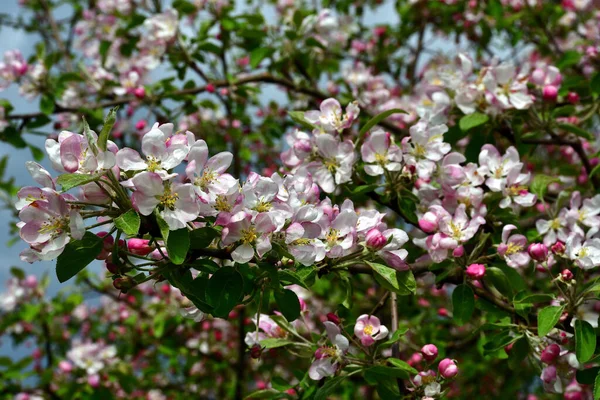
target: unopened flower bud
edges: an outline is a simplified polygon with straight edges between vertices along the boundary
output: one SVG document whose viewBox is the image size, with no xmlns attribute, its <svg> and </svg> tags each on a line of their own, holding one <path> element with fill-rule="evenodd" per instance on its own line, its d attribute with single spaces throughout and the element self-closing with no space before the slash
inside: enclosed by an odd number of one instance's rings
<svg viewBox="0 0 600 400">
<path fill-rule="evenodd" d="M 122 277 L 116 278 L 113 282 L 113 286 L 117 289 L 123 291 L 121 292 L 126 292 L 134 286 L 134 282 L 132 278 L 125 276 L 127 277 Z"/>
<path fill-rule="evenodd" d="M 548 257 L 548 248 L 542 243 L 533 243 L 529 245 L 528 250 L 530 257 L 534 260 L 540 262 L 546 261 Z"/>
<path fill-rule="evenodd" d="M 144 256 L 148 254 L 154 250 L 153 248 L 148 245 L 149 241 L 150 240 L 144 239 L 133 238 L 128 240 L 127 245 L 130 252 L 137 255 Z"/>
<path fill-rule="evenodd" d="M 262 353 L 262 349 L 261 346 L 257 345 L 254 345 L 250 350 L 250 356 L 254 359 L 258 359 L 260 358 Z"/>
<path fill-rule="evenodd" d="M 339 325 L 341 322 L 340 317 L 335 314 L 330 312 L 325 316 L 327 316 L 327 320 L 337 325 Z"/>
<path fill-rule="evenodd" d="M 580 98 L 579 95 L 575 92 L 569 92 L 566 98 L 568 102 L 572 104 L 576 104 L 578 103 Z"/>
<path fill-rule="evenodd" d="M 464 254 L 464 247 L 461 245 L 457 247 L 453 250 L 453 257 L 462 257 Z"/>
<path fill-rule="evenodd" d="M 454 360 L 448 358 L 441 360 L 438 366 L 438 371 L 443 378 L 448 379 L 452 378 L 458 374 L 458 368 Z"/>
<path fill-rule="evenodd" d="M 61 360 L 58 365 L 58 368 L 64 373 L 69 373 L 73 370 L 73 366 L 70 362 L 65 360 Z"/>
<path fill-rule="evenodd" d="M 146 94 L 145 89 L 144 87 L 139 87 L 134 90 L 134 96 L 138 98 L 138 99 L 142 99 L 144 98 Z"/>
<path fill-rule="evenodd" d="M 146 121 L 142 119 L 136 122 L 135 127 L 138 130 L 143 130 L 146 126 L 147 125 Z"/>
<path fill-rule="evenodd" d="M 564 269 L 561 273 L 561 277 L 563 281 L 568 282 L 572 280 L 573 278 L 574 277 L 572 272 L 568 269 Z"/>
<path fill-rule="evenodd" d="M 557 241 L 553 246 L 552 244 L 551 249 L 553 253 L 557 255 L 561 255 L 564 254 L 566 248 L 565 247 L 564 243 Z"/>
<path fill-rule="evenodd" d="M 556 381 L 557 377 L 557 371 L 555 366 L 554 365 L 550 365 L 543 369 L 541 377 L 542 381 L 546 383 L 552 383 Z"/>
<path fill-rule="evenodd" d="M 386 244 L 387 240 L 383 234 L 377 228 L 373 228 L 367 232 L 365 239 L 368 250 L 375 251 L 382 249 Z"/>
<path fill-rule="evenodd" d="M 550 85 L 546 85 L 543 89 L 543 98 L 545 101 L 552 102 L 556 101 L 558 94 L 558 90 L 556 86 Z"/>
<path fill-rule="evenodd" d="M 471 279 L 475 279 L 475 280 L 483 278 L 485 274 L 486 270 L 485 266 L 482 264 L 472 264 L 467 267 L 465 274 Z"/>
<path fill-rule="evenodd" d="M 540 357 L 542 362 L 546 364 L 553 364 L 559 356 L 561 351 L 560 347 L 556 344 L 551 344 L 545 348 L 542 352 Z"/>
<path fill-rule="evenodd" d="M 428 361 L 432 361 L 436 359 L 438 355 L 438 350 L 436 346 L 432 344 L 427 344 L 421 348 L 421 353 L 426 360 Z"/>
</svg>

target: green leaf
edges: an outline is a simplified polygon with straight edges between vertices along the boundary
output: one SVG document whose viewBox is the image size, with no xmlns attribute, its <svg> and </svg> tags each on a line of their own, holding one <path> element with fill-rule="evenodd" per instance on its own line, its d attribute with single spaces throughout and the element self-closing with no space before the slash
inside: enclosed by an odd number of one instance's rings
<svg viewBox="0 0 600 400">
<path fill-rule="evenodd" d="M 186 227 L 181 229 L 171 231 L 170 230 L 166 245 L 167 250 L 169 259 L 176 265 L 181 265 L 185 261 L 188 251 L 190 247 L 190 241 L 189 232 Z"/>
<path fill-rule="evenodd" d="M 594 382 L 593 395 L 593 399 L 595 400 L 599 400 L 600 398 L 600 370 Z"/>
<path fill-rule="evenodd" d="M 280 281 L 289 283 L 290 284 L 295 284 L 305 288 L 308 289 L 307 285 L 302 278 L 302 277 L 295 272 L 291 270 L 279 270 L 278 273 Z"/>
<path fill-rule="evenodd" d="M 371 268 L 374 271 L 376 280 L 387 289 L 401 295 L 406 295 L 413 294 L 416 289 L 416 282 L 411 270 L 398 272 L 394 269 L 378 263 L 366 262 Z"/>
<path fill-rule="evenodd" d="M 596 96 L 600 95 L 600 72 L 597 72 L 592 79 L 590 84 L 590 88 L 593 94 L 598 95 Z"/>
<path fill-rule="evenodd" d="M 272 55 L 275 51 L 273 48 L 263 47 L 261 48 L 257 48 L 253 50 L 250 54 L 250 67 L 253 69 L 257 68 L 261 62 L 263 60 L 268 57 Z"/>
<path fill-rule="evenodd" d="M 72 188 L 96 181 L 100 178 L 100 174 L 77 174 L 66 174 L 60 175 L 57 179 L 57 183 L 61 185 L 63 191 L 67 191 Z"/>
<path fill-rule="evenodd" d="M 399 328 L 392 334 L 391 338 L 381 344 L 381 346 L 388 346 L 393 344 L 399 341 L 403 335 L 407 332 L 408 332 L 408 328 Z"/>
<path fill-rule="evenodd" d="M 95 137 L 94 136 L 85 117 L 83 115 L 82 119 L 83 129 L 83 133 L 89 145 L 89 147 L 92 151 L 94 155 L 98 155 L 98 149 Z"/>
<path fill-rule="evenodd" d="M 407 372 L 411 375 L 415 375 L 419 372 L 414 368 L 404 361 L 397 358 L 389 358 L 388 357 L 387 362 L 391 364 L 395 367 L 403 370 Z"/>
<path fill-rule="evenodd" d="M 589 175 L 589 179 L 590 178 L 594 176 L 600 172 L 600 164 L 597 164 L 592 170 Z"/>
<path fill-rule="evenodd" d="M 567 50 L 562 56 L 556 63 L 556 65 L 561 71 L 568 67 L 578 64 L 581 59 L 582 55 L 579 51 L 571 50 Z"/>
<path fill-rule="evenodd" d="M 141 221 L 139 214 L 134 210 L 132 209 L 114 219 L 114 223 L 116 227 L 128 235 L 134 235 L 138 233 L 140 227 Z"/>
<path fill-rule="evenodd" d="M 287 345 L 294 344 L 294 342 L 289 340 L 277 338 L 266 338 L 268 339 L 261 340 L 260 343 L 261 346 L 267 349 L 282 347 Z"/>
<path fill-rule="evenodd" d="M 473 291 L 467 284 L 461 284 L 456 287 L 452 293 L 453 317 L 458 325 L 463 325 L 470 320 L 475 308 L 474 295 Z"/>
<path fill-rule="evenodd" d="M 510 298 L 513 296 L 513 288 L 510 283 L 506 275 L 500 268 L 496 267 L 488 267 L 486 270 L 486 275 L 484 279 L 485 281 L 490 283 L 500 292 L 506 296 Z"/>
<path fill-rule="evenodd" d="M 315 128 L 315 126 L 307 121 L 304 117 L 304 112 L 300 111 L 288 111 L 287 114 L 294 122 L 302 126 L 311 130 Z"/>
<path fill-rule="evenodd" d="M 392 109 L 383 112 L 377 115 L 372 118 L 360 129 L 359 134 L 359 143 L 363 141 L 367 132 L 375 126 L 390 116 L 394 114 L 402 113 L 406 114 L 407 112 L 401 109 Z"/>
<path fill-rule="evenodd" d="M 167 242 L 169 237 L 170 232 L 169 227 L 165 220 L 163 219 L 158 210 L 159 209 L 155 209 L 154 214 L 162 237 L 165 242 Z"/>
<path fill-rule="evenodd" d="M 47 115 L 49 115 L 53 113 L 55 108 L 54 98 L 49 95 L 45 94 L 41 96 L 40 101 L 39 107 L 41 112 Z"/>
<path fill-rule="evenodd" d="M 476 127 L 484 124 L 489 121 L 489 115 L 475 112 L 471 114 L 463 116 L 459 122 L 460 129 L 464 132 Z"/>
<path fill-rule="evenodd" d="M 583 384 L 590 385 L 594 384 L 597 376 L 600 372 L 600 367 L 594 367 L 590 368 L 586 368 L 581 370 L 576 370 L 576 379 L 578 383 Z"/>
<path fill-rule="evenodd" d="M 301 308 L 300 303 L 296 294 L 292 290 L 286 289 L 281 290 L 283 291 L 274 291 L 275 298 L 279 311 L 285 316 L 288 321 L 293 321 L 297 319 L 300 315 Z"/>
<path fill-rule="evenodd" d="M 104 124 L 100 133 L 98 137 L 98 148 L 103 151 L 106 151 L 107 147 L 107 142 L 111 131 L 116 121 L 116 114 L 119 107 L 117 106 L 110 110 L 104 121 Z"/>
<path fill-rule="evenodd" d="M 538 336 L 543 337 L 547 335 L 554 327 L 560 318 L 562 314 L 564 307 L 560 306 L 549 306 L 542 309 L 538 312 Z"/>
<path fill-rule="evenodd" d="M 11 267 L 10 270 L 11 275 L 12 275 L 15 277 L 20 280 L 24 280 L 26 277 L 25 272 L 21 269 L 17 267 Z"/>
<path fill-rule="evenodd" d="M 214 307 L 212 314 L 216 317 L 223 318 L 227 318 L 230 311 L 237 305 L 243 294 L 243 279 L 239 272 L 232 267 L 221 267 L 210 279 L 206 291 L 206 296 L 208 303 Z"/>
<path fill-rule="evenodd" d="M 559 182 L 559 179 L 556 177 L 540 174 L 536 174 L 534 177 L 530 186 L 530 191 L 537 196 L 539 200 L 543 200 L 545 195 L 547 191 L 548 186 L 552 183 Z"/>
<path fill-rule="evenodd" d="M 561 123 L 557 125 L 561 129 L 574 134 L 585 139 L 589 141 L 593 141 L 594 140 L 594 136 L 592 134 L 585 130 L 577 126 L 570 124 L 565 123 Z"/>
<path fill-rule="evenodd" d="M 575 322 L 575 346 L 577 359 L 580 363 L 584 363 L 590 359 L 594 354 L 596 346 L 596 336 L 595 331 L 591 324 L 586 321 L 577 319 Z"/>
<path fill-rule="evenodd" d="M 347 377 L 347 375 L 341 375 L 343 376 L 338 376 L 327 379 L 324 385 L 320 387 L 318 391 L 315 394 L 314 400 L 327 400 L 331 398 L 337 388 Z"/>
<path fill-rule="evenodd" d="M 92 262 L 99 255 L 103 248 L 103 240 L 96 235 L 87 230 L 81 240 L 71 240 L 66 246 L 63 252 L 58 256 L 56 266 L 56 272 L 59 282 L 63 283 L 70 279 Z"/>
<path fill-rule="evenodd" d="M 219 236 L 219 232 L 215 229 L 210 227 L 205 227 L 196 229 L 190 232 L 190 249 L 204 249 L 208 248 L 211 244 L 213 240 Z"/>
</svg>

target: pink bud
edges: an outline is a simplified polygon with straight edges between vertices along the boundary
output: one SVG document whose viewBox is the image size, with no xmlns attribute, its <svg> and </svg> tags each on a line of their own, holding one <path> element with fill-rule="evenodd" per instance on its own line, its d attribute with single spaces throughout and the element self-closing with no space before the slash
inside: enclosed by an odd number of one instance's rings
<svg viewBox="0 0 600 400">
<path fill-rule="evenodd" d="M 134 96 L 140 99 L 144 98 L 146 94 L 145 89 L 144 87 L 139 87 L 134 90 Z"/>
<path fill-rule="evenodd" d="M 543 85 L 546 78 L 546 74 L 544 70 L 540 68 L 537 68 L 532 72 L 531 77 L 531 82 L 537 85 Z"/>
<path fill-rule="evenodd" d="M 100 380 L 99 376 L 96 374 L 94 375 L 90 375 L 87 380 L 89 385 L 95 388 L 99 386 Z"/>
<path fill-rule="evenodd" d="M 458 374 L 458 368 L 454 360 L 448 358 L 441 360 L 438 366 L 438 371 L 443 378 L 448 379 L 452 378 Z"/>
<path fill-rule="evenodd" d="M 426 233 L 430 233 L 434 232 L 437 228 L 437 221 L 433 221 L 423 218 L 418 220 L 418 223 L 421 230 Z"/>
<path fill-rule="evenodd" d="M 407 362 L 409 365 L 414 366 L 418 365 L 423 359 L 423 357 L 421 353 L 413 353 Z"/>
<path fill-rule="evenodd" d="M 583 393 L 580 391 L 569 391 L 571 392 L 566 392 L 564 395 L 564 400 L 583 400 L 584 398 Z"/>
<path fill-rule="evenodd" d="M 484 277 L 486 270 L 485 266 L 482 264 L 472 264 L 467 267 L 465 274 L 471 279 L 480 279 Z"/>
<path fill-rule="evenodd" d="M 464 254 L 464 247 L 461 245 L 457 247 L 453 250 L 453 257 L 462 257 Z"/>
<path fill-rule="evenodd" d="M 545 363 L 546 364 L 553 364 L 559 356 L 561 351 L 560 347 L 556 344 L 551 344 L 544 349 L 541 354 L 541 361 Z"/>
<path fill-rule="evenodd" d="M 421 352 L 424 358 L 428 361 L 432 361 L 436 359 L 438 355 L 438 350 L 436 346 L 432 344 L 427 344 L 421 348 Z"/>
<path fill-rule="evenodd" d="M 106 261 L 106 267 L 109 272 L 113 274 L 117 274 L 119 273 L 119 269 L 117 265 L 110 262 Z"/>
<path fill-rule="evenodd" d="M 576 104 L 578 103 L 580 98 L 577 92 L 569 92 L 566 99 L 567 99 L 568 102 L 572 104 Z"/>
<path fill-rule="evenodd" d="M 448 317 L 449 315 L 449 313 L 447 309 L 442 307 L 438 309 L 438 315 L 442 317 Z"/>
<path fill-rule="evenodd" d="M 556 381 L 557 377 L 557 371 L 555 366 L 554 365 L 550 365 L 545 368 L 544 368 L 542 372 L 541 379 L 546 383 L 552 383 Z"/>
<path fill-rule="evenodd" d="M 548 248 L 542 243 L 533 243 L 529 245 L 528 250 L 529 254 L 533 260 L 540 262 L 546 261 L 548 257 Z"/>
<path fill-rule="evenodd" d="M 71 363 L 65 360 L 61 360 L 58 365 L 58 367 L 62 372 L 67 374 L 71 372 L 73 369 L 73 367 Z"/>
<path fill-rule="evenodd" d="M 341 322 L 340 318 L 336 314 L 329 312 L 326 316 L 328 321 L 332 322 L 337 325 L 339 325 Z"/>
<path fill-rule="evenodd" d="M 206 88 L 207 92 L 212 93 L 216 92 L 215 91 L 215 87 L 212 83 L 208 83 L 206 86 Z"/>
<path fill-rule="evenodd" d="M 143 130 L 146 126 L 147 124 L 145 120 L 140 120 L 136 122 L 135 127 L 138 130 Z"/>
<path fill-rule="evenodd" d="M 152 247 L 148 246 L 149 240 L 145 239 L 132 238 L 128 240 L 127 245 L 130 252 L 137 255 L 144 256 L 148 254 L 153 251 Z"/>
<path fill-rule="evenodd" d="M 377 228 L 373 228 L 367 232 L 365 239 L 368 250 L 375 251 L 382 249 L 386 245 L 387 241 L 385 237 Z"/>
<path fill-rule="evenodd" d="M 565 250 L 565 245 L 561 241 L 557 241 L 554 245 L 551 246 L 551 249 L 554 254 L 560 255 L 564 254 Z"/>
<path fill-rule="evenodd" d="M 572 280 L 573 278 L 574 277 L 572 272 L 568 269 L 564 269 L 561 273 L 561 277 L 563 281 L 568 282 Z"/>
<path fill-rule="evenodd" d="M 37 277 L 34 275 L 28 275 L 24 280 L 22 285 L 30 289 L 34 289 L 37 287 L 38 283 Z"/>
<path fill-rule="evenodd" d="M 558 90 L 556 86 L 550 85 L 546 85 L 543 89 L 543 98 L 545 101 L 552 102 L 556 101 L 558 94 Z"/>
</svg>

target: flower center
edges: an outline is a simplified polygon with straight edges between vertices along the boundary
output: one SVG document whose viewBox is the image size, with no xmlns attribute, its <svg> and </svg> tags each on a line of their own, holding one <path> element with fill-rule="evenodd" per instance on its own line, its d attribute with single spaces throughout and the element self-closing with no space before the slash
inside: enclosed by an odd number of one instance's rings
<svg viewBox="0 0 600 400">
<path fill-rule="evenodd" d="M 312 243 L 311 239 L 305 238 L 301 238 L 292 242 L 291 245 L 308 245 Z"/>
<path fill-rule="evenodd" d="M 416 143 L 418 144 L 414 144 L 414 148 L 413 153 L 416 157 L 424 157 L 426 152 L 425 148 L 423 145 Z"/>
<path fill-rule="evenodd" d="M 195 179 L 194 184 L 199 187 L 204 191 L 206 192 L 208 189 L 208 185 L 212 183 L 216 178 L 216 173 L 210 170 L 204 170 L 202 176 L 201 176 Z"/>
<path fill-rule="evenodd" d="M 159 200 L 161 205 L 162 205 L 166 208 L 173 210 L 175 207 L 176 203 L 180 196 L 176 193 L 172 192 L 170 185 L 166 185 L 163 195 L 161 196 Z"/>
<path fill-rule="evenodd" d="M 462 236 L 462 230 L 458 225 L 453 222 L 450 222 L 449 226 L 452 232 L 452 235 L 454 239 L 460 240 L 460 239 Z"/>
<path fill-rule="evenodd" d="M 220 194 L 216 196 L 214 208 L 218 211 L 226 212 L 230 212 L 232 208 L 231 206 L 224 195 Z"/>
<path fill-rule="evenodd" d="M 507 248 L 505 255 L 511 255 L 519 252 L 523 250 L 523 246 L 519 244 L 513 242 L 509 242 Z"/>
<path fill-rule="evenodd" d="M 326 241 L 331 245 L 335 244 L 337 242 L 339 234 L 339 230 L 334 229 L 330 228 L 326 236 Z"/>
<path fill-rule="evenodd" d="M 50 234 L 53 236 L 57 236 L 68 230 L 69 226 L 69 222 L 68 218 L 64 217 L 51 217 L 47 222 L 43 223 L 38 232 L 42 234 Z"/>
<path fill-rule="evenodd" d="M 339 165 L 336 160 L 328 159 L 329 160 L 325 160 L 324 163 L 325 167 L 327 168 L 329 172 L 334 173 L 337 169 L 339 166 Z"/>
<path fill-rule="evenodd" d="M 241 231 L 241 241 L 245 244 L 250 244 L 254 242 L 257 238 L 258 236 L 254 227 L 249 228 Z"/>
<path fill-rule="evenodd" d="M 161 169 L 161 161 L 157 159 L 153 156 L 147 156 L 147 167 L 150 172 L 156 172 L 156 171 Z"/>
<path fill-rule="evenodd" d="M 516 196 L 520 195 L 522 193 L 527 191 L 527 187 L 525 186 L 517 185 L 513 185 L 515 186 L 511 186 L 508 188 L 509 196 L 513 197 Z"/>
<path fill-rule="evenodd" d="M 374 329 L 372 325 L 366 325 L 363 330 L 363 332 L 365 335 L 369 335 L 369 336 L 373 334 Z"/>
<path fill-rule="evenodd" d="M 558 218 L 551 220 L 550 225 L 551 229 L 556 230 L 560 229 L 561 225 L 561 221 Z"/>
<path fill-rule="evenodd" d="M 384 165 L 386 164 L 387 160 L 387 156 L 386 154 L 382 154 L 376 153 L 375 156 L 376 163 L 377 163 L 383 166 Z"/>
<path fill-rule="evenodd" d="M 578 254 L 578 258 L 583 258 L 588 256 L 589 252 L 588 248 L 587 247 L 583 247 L 579 250 Z"/>
<path fill-rule="evenodd" d="M 256 207 L 254 209 L 259 212 L 265 212 L 269 211 L 272 207 L 272 205 L 270 202 L 264 201 L 260 201 Z"/>
</svg>

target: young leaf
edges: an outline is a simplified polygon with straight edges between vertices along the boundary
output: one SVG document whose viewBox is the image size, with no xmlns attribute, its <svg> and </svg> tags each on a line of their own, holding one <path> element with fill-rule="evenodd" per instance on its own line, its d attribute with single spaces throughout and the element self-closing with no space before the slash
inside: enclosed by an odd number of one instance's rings
<svg viewBox="0 0 600 400">
<path fill-rule="evenodd" d="M 93 182 L 99 179 L 100 175 L 96 174 L 89 175 L 87 174 L 77 174 L 64 174 L 60 175 L 57 179 L 57 183 L 61 185 L 63 191 L 67 191 L 72 188 Z"/>
<path fill-rule="evenodd" d="M 594 354 L 596 346 L 596 335 L 595 330 L 589 322 L 577 319 L 575 322 L 575 346 L 577 359 L 580 363 L 584 363 L 590 359 Z"/>
<path fill-rule="evenodd" d="M 275 50 L 272 48 L 264 47 L 262 48 L 257 48 L 253 50 L 250 54 L 250 66 L 253 70 L 254 69 L 258 67 L 261 61 L 273 54 Z"/>
<path fill-rule="evenodd" d="M 87 230 L 81 240 L 71 240 L 66 246 L 63 252 L 58 256 L 56 266 L 56 272 L 59 282 L 63 283 L 70 279 L 83 269 L 94 260 L 99 255 L 103 248 L 103 242 L 101 238 Z"/>
<path fill-rule="evenodd" d="M 295 343 L 294 342 L 289 340 L 276 338 L 268 338 L 260 341 L 260 345 L 264 348 L 268 349 L 282 347 L 291 344 Z"/>
<path fill-rule="evenodd" d="M 219 236 L 219 232 L 213 228 L 209 227 L 202 227 L 204 228 L 195 229 L 190 232 L 190 249 L 204 249 L 210 246 L 213 240 Z"/>
<path fill-rule="evenodd" d="M 333 394 L 338 386 L 347 378 L 347 375 L 340 375 L 342 376 L 337 376 L 327 379 L 324 385 L 319 388 L 315 395 L 314 400 L 325 400 L 330 399 Z"/>
<path fill-rule="evenodd" d="M 407 112 L 401 109 L 392 109 L 383 112 L 377 115 L 372 118 L 360 129 L 359 134 L 359 142 L 361 142 L 368 131 L 391 115 L 401 113 L 406 114 Z"/>
<path fill-rule="evenodd" d="M 600 370 L 598 374 L 596 377 L 594 382 L 593 397 L 594 400 L 600 400 Z"/>
<path fill-rule="evenodd" d="M 297 296 L 292 290 L 286 289 L 281 290 L 283 291 L 274 291 L 275 298 L 279 311 L 285 316 L 288 321 L 293 321 L 297 319 L 300 315 L 301 310 L 299 301 Z"/>
<path fill-rule="evenodd" d="M 287 113 L 290 118 L 296 123 L 302 126 L 311 130 L 315 128 L 316 127 L 304 119 L 304 112 L 300 111 L 288 111 Z"/>
<path fill-rule="evenodd" d="M 402 295 L 408 295 L 413 293 L 416 289 L 416 283 L 414 279 L 414 276 L 410 270 L 406 271 L 398 272 L 394 269 L 378 263 L 367 262 L 374 272 L 376 280 L 387 289 Z"/>
<path fill-rule="evenodd" d="M 577 126 L 570 124 L 562 123 L 564 124 L 558 124 L 558 127 L 563 130 L 567 131 L 574 134 L 587 140 L 592 141 L 594 140 L 594 136 L 589 132 Z"/>
<path fill-rule="evenodd" d="M 540 310 L 538 314 L 538 337 L 544 337 L 551 331 L 558 321 L 563 311 L 563 306 L 549 306 Z"/>
<path fill-rule="evenodd" d="M 485 124 L 489 119 L 489 115 L 475 112 L 471 114 L 463 116 L 459 122 L 460 129 L 464 132 L 481 125 Z"/>
<path fill-rule="evenodd" d="M 138 233 L 140 226 L 141 222 L 139 214 L 134 210 L 132 209 L 114 219 L 114 223 L 116 227 L 128 235 L 134 235 Z"/>
<path fill-rule="evenodd" d="M 116 114 L 119 107 L 117 106 L 110 110 L 104 121 L 104 124 L 100 133 L 98 137 L 98 148 L 103 151 L 106 151 L 107 147 L 107 142 L 111 131 L 116 121 Z"/>
<path fill-rule="evenodd" d="M 536 174 L 534 177 L 532 182 L 530 186 L 530 192 L 538 196 L 539 201 L 543 199 L 549 185 L 555 182 L 559 182 L 558 178 L 546 175 L 540 174 Z"/>
<path fill-rule="evenodd" d="M 452 293 L 453 317 L 458 325 L 463 325 L 470 320 L 471 317 L 475 308 L 474 295 L 473 291 L 467 284 L 461 284 L 456 287 Z"/>
<path fill-rule="evenodd" d="M 227 318 L 231 310 L 237 305 L 243 294 L 243 277 L 232 267 L 221 267 L 210 279 L 206 291 L 206 299 L 214 308 L 212 313 L 214 317 Z"/>
<path fill-rule="evenodd" d="M 174 231 L 170 231 L 169 234 L 166 245 L 169 259 L 175 264 L 178 265 L 182 264 L 185 260 L 190 246 L 190 240 L 189 233 L 187 228 L 182 228 Z"/>
</svg>

